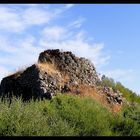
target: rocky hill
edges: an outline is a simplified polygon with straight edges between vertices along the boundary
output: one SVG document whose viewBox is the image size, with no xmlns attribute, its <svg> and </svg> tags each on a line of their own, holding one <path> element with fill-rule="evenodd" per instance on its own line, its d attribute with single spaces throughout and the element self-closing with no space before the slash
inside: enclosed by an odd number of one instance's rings
<svg viewBox="0 0 140 140">
<path fill-rule="evenodd" d="M 11 95 L 22 96 L 23 100 L 27 100 L 33 97 L 34 99 L 39 98 L 43 99 L 44 98 L 50 99 L 58 93 L 70 93 L 79 94 L 83 91 L 80 90 L 82 85 L 86 87 L 99 89 L 101 90 L 98 90 L 100 94 L 104 94 L 108 102 L 116 103 L 121 104 L 123 99 L 121 94 L 117 91 L 115 93 L 107 87 L 101 87 L 101 82 L 98 76 L 95 68 L 93 64 L 88 60 L 84 58 L 80 58 L 75 56 L 72 52 L 63 52 L 58 49 L 54 50 L 47 50 L 43 52 L 40 53 L 38 60 L 38 62 L 29 67 L 24 70 L 19 71 L 2 79 L 0 87 L 0 92 L 2 97 L 6 96 L 11 97 Z"/>
</svg>

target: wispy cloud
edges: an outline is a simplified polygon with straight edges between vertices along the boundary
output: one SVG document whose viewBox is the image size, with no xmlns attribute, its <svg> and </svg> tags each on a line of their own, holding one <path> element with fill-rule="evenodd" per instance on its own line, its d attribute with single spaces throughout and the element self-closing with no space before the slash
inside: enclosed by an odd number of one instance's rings
<svg viewBox="0 0 140 140">
<path fill-rule="evenodd" d="M 19 15 L 13 10 L 9 8 L 1 7 L 0 8 L 0 29 L 10 31 L 12 32 L 13 31 L 15 32 L 23 30 L 24 27 L 22 25 L 22 21 L 20 19 Z"/>
<path fill-rule="evenodd" d="M 80 28 L 85 20 L 87 19 L 84 18 L 79 18 L 69 24 L 68 26 L 71 27 Z"/>
<path fill-rule="evenodd" d="M 65 5 L 66 9 L 72 8 L 74 5 L 75 4 L 67 4 Z"/>
<path fill-rule="evenodd" d="M 124 82 L 129 81 L 133 82 L 134 78 L 134 72 L 135 74 L 134 70 L 130 69 L 116 69 L 112 70 L 105 71 L 101 72 L 103 73 L 109 77 L 111 77 L 119 81 L 123 81 Z"/>
<path fill-rule="evenodd" d="M 39 25 L 47 23 L 53 18 L 53 14 L 52 11 L 45 11 L 42 9 L 34 7 L 30 8 L 29 8 L 24 11 L 23 14 L 22 19 L 24 20 L 21 22 L 25 22 L 23 23 L 25 26 L 38 25 Z"/>
<path fill-rule="evenodd" d="M 62 38 L 64 38 L 65 33 L 66 35 L 66 30 L 65 29 L 58 26 L 53 26 L 55 27 L 47 27 L 43 29 L 42 34 L 43 38 L 44 38 L 50 41 L 55 41 L 53 40 L 57 41 L 61 39 Z"/>
<path fill-rule="evenodd" d="M 64 6 L 61 8 L 49 9 L 35 5 L 30 5 L 30 6 L 23 9 L 20 9 L 20 5 L 15 8 L 12 8 L 12 5 L 10 5 L 6 7 L 2 5 L 1 7 L 0 5 L 0 29 L 3 30 L 10 32 L 14 32 L 17 33 L 23 31 L 31 26 L 36 25 L 40 25 L 47 24 L 52 20 L 54 19 L 60 14 L 74 6 L 75 5 L 68 5 Z"/>
<path fill-rule="evenodd" d="M 67 50 L 71 51 L 77 55 L 81 57 L 85 57 L 89 59 L 98 67 L 99 67 L 107 63 L 107 62 L 110 58 L 110 56 L 108 53 L 107 55 L 103 53 L 104 45 L 103 43 L 90 43 L 86 40 L 89 38 L 85 36 L 84 32 L 80 31 L 75 33 L 71 32 L 68 28 L 64 27 L 59 27 L 51 26 L 53 27 L 46 28 L 43 30 L 41 39 L 40 40 L 40 46 L 42 46 L 47 49 L 54 49 L 58 48 L 63 50 Z"/>
</svg>

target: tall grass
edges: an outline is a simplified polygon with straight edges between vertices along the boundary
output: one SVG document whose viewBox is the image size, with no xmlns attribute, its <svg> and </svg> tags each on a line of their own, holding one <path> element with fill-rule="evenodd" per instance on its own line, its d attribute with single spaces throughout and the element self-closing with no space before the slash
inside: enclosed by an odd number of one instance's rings
<svg viewBox="0 0 140 140">
<path fill-rule="evenodd" d="M 62 95 L 58 95 L 51 100 L 35 101 L 31 100 L 30 102 L 22 102 L 21 98 L 13 98 L 10 107 L 8 101 L 0 101 L 0 135 L 3 136 L 111 136 L 116 135 L 114 136 L 133 135 L 140 135 L 140 127 L 139 122 L 134 120 L 130 115 L 124 116 L 124 112 L 126 112 L 128 108 L 124 109 L 120 114 L 114 114 L 100 104 L 94 100 L 86 97 L 82 98 L 78 96 Z M 140 118 L 136 117 L 139 119 L 140 121 Z"/>
</svg>

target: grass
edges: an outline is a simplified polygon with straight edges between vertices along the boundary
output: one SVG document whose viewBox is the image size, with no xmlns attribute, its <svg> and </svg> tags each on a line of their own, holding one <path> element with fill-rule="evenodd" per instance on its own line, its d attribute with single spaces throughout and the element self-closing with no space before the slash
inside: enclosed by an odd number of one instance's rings
<svg viewBox="0 0 140 140">
<path fill-rule="evenodd" d="M 129 112 L 127 106 L 123 111 L 118 114 L 111 112 L 96 101 L 88 97 L 84 97 L 69 95 L 63 95 L 59 94 L 51 100 L 34 101 L 32 100 L 29 102 L 22 102 L 21 98 L 13 98 L 10 107 L 8 101 L 4 100 L 4 102 L 0 101 L 0 136 L 121 136 L 140 135 L 140 128 L 139 121 L 134 120 L 134 116 L 136 115 L 133 111 L 124 117 L 124 112 Z M 137 115 L 137 120 L 140 120 L 140 117 Z M 140 110 L 137 109 L 137 113 L 138 111 L 140 115 Z"/>
</svg>

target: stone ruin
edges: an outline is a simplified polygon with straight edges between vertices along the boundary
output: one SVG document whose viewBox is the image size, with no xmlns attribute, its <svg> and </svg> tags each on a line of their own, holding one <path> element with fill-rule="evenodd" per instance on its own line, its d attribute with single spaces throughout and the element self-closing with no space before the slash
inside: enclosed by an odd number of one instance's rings
<svg viewBox="0 0 140 140">
<path fill-rule="evenodd" d="M 38 99 L 36 98 L 46 99 L 50 99 L 55 95 L 58 93 L 65 93 L 70 92 L 73 86 L 77 86 L 77 90 L 78 89 L 78 85 L 84 85 L 84 84 L 92 87 L 96 87 L 101 82 L 97 74 L 94 66 L 88 59 L 76 57 L 72 52 L 66 51 L 68 52 L 63 52 L 58 49 L 54 49 L 56 50 L 47 50 L 45 51 L 40 53 L 38 60 L 38 62 L 29 67 L 24 70 L 19 71 L 2 79 L 0 87 L 0 95 L 3 97 L 10 97 L 13 95 L 18 96 L 22 96 L 23 100 L 27 100 L 31 98 Z M 107 100 L 115 102 L 114 101 L 114 99 L 121 103 L 121 98 L 120 100 L 116 99 L 115 95 L 111 96 L 107 96 Z M 102 92 L 106 93 L 106 90 Z"/>
</svg>

